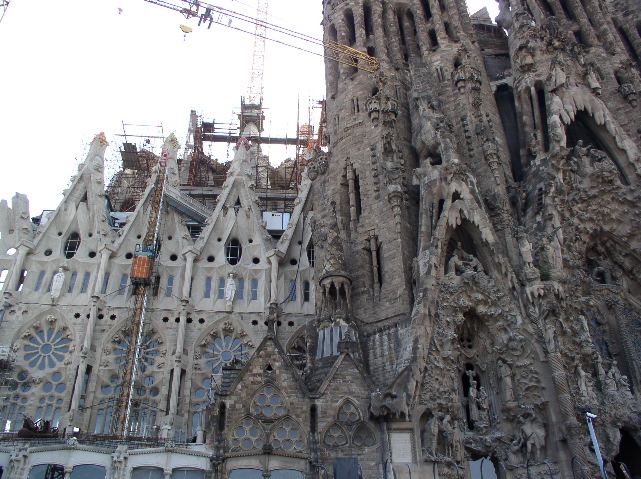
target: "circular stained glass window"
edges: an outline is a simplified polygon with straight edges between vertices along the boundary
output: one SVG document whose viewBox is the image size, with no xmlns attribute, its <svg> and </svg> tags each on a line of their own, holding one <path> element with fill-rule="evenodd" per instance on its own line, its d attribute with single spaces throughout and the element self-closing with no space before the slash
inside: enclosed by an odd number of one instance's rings
<svg viewBox="0 0 641 479">
<path fill-rule="evenodd" d="M 229 336 L 222 338 L 216 338 L 212 344 L 206 345 L 207 352 L 203 355 L 207 360 L 206 367 L 212 370 L 214 374 L 220 374 L 224 364 L 229 364 L 234 358 L 243 362 L 249 358 L 247 347 L 240 339 Z"/>
<path fill-rule="evenodd" d="M 52 375 L 51 379 L 53 382 L 57 382 L 61 381 L 62 377 L 62 374 L 59 372 L 57 372 Z"/>
<path fill-rule="evenodd" d="M 140 372 L 144 373 L 149 366 L 153 366 L 155 363 L 155 359 L 153 359 L 159 355 L 159 344 L 149 336 L 146 336 L 141 339 L 140 346 L 140 352 L 138 366 Z M 124 368 L 126 358 L 129 347 L 130 340 L 130 336 L 126 336 L 124 340 L 120 341 L 114 350 L 115 362 L 121 369 Z"/>
<path fill-rule="evenodd" d="M 69 350 L 69 339 L 63 337 L 62 332 L 50 329 L 45 332 L 40 331 L 30 338 L 24 348 L 25 353 L 24 358 L 31 368 L 42 370 L 49 368 L 54 368 L 59 363 L 63 361 L 65 356 Z"/>
</svg>

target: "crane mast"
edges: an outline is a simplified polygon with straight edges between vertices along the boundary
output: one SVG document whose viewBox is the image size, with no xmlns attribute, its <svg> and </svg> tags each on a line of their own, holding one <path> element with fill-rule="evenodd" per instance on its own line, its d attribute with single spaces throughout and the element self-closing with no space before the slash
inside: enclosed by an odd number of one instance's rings
<svg viewBox="0 0 641 479">
<path fill-rule="evenodd" d="M 262 103 L 263 91 L 263 75 L 266 31 L 267 27 L 266 23 L 267 17 L 268 0 L 258 0 L 257 9 L 257 14 L 255 26 L 254 45 L 252 63 L 252 67 L 251 80 L 249 94 L 249 103 L 256 104 Z"/>
<path fill-rule="evenodd" d="M 135 287 L 133 315 L 131 319 L 131 329 L 128 347 L 123 365 L 122 378 L 122 390 L 116 404 L 116 419 L 114 433 L 124 439 L 128 433 L 132 399 L 135 379 L 138 371 L 143 334 L 144 320 L 148 294 L 148 289 L 151 283 L 154 261 L 157 254 L 157 243 L 167 172 L 167 163 L 169 155 L 168 142 L 178 143 L 172 132 L 163 146 L 153 190 L 151 195 L 149 209 L 147 215 L 148 219 L 145 236 L 142 244 L 136 246 L 130 277 L 132 283 Z"/>
</svg>

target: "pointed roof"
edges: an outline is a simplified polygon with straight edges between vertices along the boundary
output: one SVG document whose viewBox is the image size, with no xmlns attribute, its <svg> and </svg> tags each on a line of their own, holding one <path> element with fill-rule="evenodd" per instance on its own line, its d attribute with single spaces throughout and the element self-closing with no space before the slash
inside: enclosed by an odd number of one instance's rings
<svg viewBox="0 0 641 479">
<path fill-rule="evenodd" d="M 319 394 L 324 394 L 339 370 L 340 372 L 341 368 L 347 368 L 356 372 L 360 375 L 371 392 L 377 388 L 363 366 L 360 360 L 356 359 L 350 352 L 344 352 L 337 356 L 332 367 L 328 370 L 324 379 L 316 391 Z"/>
<path fill-rule="evenodd" d="M 243 381 L 245 377 L 251 370 L 254 363 L 259 360 L 264 353 L 270 349 L 277 354 L 284 366 L 284 371 L 279 371 L 275 373 L 280 377 L 285 373 L 289 373 L 290 377 L 298 387 L 301 393 L 306 396 L 310 396 L 310 391 L 298 373 L 297 369 L 290 360 L 282 346 L 276 337 L 272 334 L 268 334 L 261 342 L 235 379 L 229 385 L 225 390 L 221 390 L 221 395 L 230 396 L 238 386 Z"/>
<path fill-rule="evenodd" d="M 48 235 L 44 234 L 54 225 L 55 221 L 61 214 L 61 206 L 74 197 L 80 198 L 85 192 L 90 197 L 93 208 L 92 215 L 94 219 L 93 229 L 101 236 L 107 236 L 110 230 L 104 210 L 104 157 L 106 148 L 108 144 L 104 132 L 96 134 L 92 141 L 84 162 L 79 165 L 77 174 L 72 178 L 70 187 L 64 191 L 62 200 L 51 217 L 47 221 L 42 230 L 38 231 L 38 236 L 34 242 L 36 246 Z"/>
</svg>

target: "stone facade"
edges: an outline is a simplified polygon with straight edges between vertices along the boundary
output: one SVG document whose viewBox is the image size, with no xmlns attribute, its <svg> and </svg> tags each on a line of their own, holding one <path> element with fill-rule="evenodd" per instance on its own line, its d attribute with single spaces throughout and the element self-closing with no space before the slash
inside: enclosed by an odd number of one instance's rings
<svg viewBox="0 0 641 479">
<path fill-rule="evenodd" d="M 0 203 L 0 264 L 3 297 L 0 332 L 3 358 L 11 360 L 0 417 L 7 434 L 0 446 L 0 464 L 11 479 L 45 477 L 47 463 L 66 477 L 150 477 L 248 479 L 443 477 L 533 477 L 596 477 L 599 473 L 586 422 L 586 407 L 598 416 L 593 421 L 606 469 L 621 477 L 641 476 L 640 441 L 641 336 L 639 190 L 641 162 L 637 96 L 641 50 L 641 5 L 631 0 L 501 0 L 497 27 L 480 13 L 469 17 L 462 0 L 325 0 L 324 38 L 368 53 L 382 63 L 376 75 L 327 59 L 326 148 L 310 151 L 293 199 L 269 185 L 285 175 L 258 174 L 259 144 L 241 138 L 222 185 L 204 168 L 210 202 L 198 203 L 196 191 L 187 184 L 192 151 L 178 162 L 179 146 L 172 136 L 165 143 L 168 164 L 157 259 L 147 303 L 127 441 L 112 436 L 125 356 L 131 340 L 132 290 L 129 277 L 134 250 L 146 232 L 158 169 L 151 153 L 149 175 L 132 180 L 123 170 L 105 190 L 105 137 L 98 134 L 58 208 L 30 220 L 26 196 Z M 26 417 L 51 421 L 67 438 L 20 440 L 12 436 Z M 269 215 L 290 214 L 285 228 L 269 226 Z M 245 131 L 249 138 L 259 130 L 250 122 Z M 140 185 L 135 201 L 124 193 Z"/>
</svg>

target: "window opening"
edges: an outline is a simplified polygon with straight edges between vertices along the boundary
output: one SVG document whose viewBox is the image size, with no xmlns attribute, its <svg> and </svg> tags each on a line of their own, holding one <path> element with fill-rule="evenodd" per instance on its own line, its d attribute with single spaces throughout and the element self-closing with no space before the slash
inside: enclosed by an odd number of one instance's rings
<svg viewBox="0 0 641 479">
<path fill-rule="evenodd" d="M 290 280 L 289 289 L 289 294 L 287 299 L 290 301 L 296 301 L 296 281 L 294 280 Z"/>
<path fill-rule="evenodd" d="M 8 273 L 8 270 L 4 269 L 5 270 L 0 271 L 0 288 L 1 290 L 4 286 L 5 281 Z"/>
<path fill-rule="evenodd" d="M 225 278 L 221 277 L 220 279 L 219 277 L 218 294 L 218 299 L 223 299 L 225 296 L 225 285 L 226 281 Z"/>
<path fill-rule="evenodd" d="M 38 276 L 34 290 L 36 291 L 40 291 L 42 284 L 44 280 L 45 274 L 46 274 L 45 271 L 40 271 Z M 6 271 L 5 269 L 3 272 L 3 274 L 5 270 Z M 2 281 L 4 281 L 3 278 Z M 0 287 L 1 289 L 1 284 Z"/>
<path fill-rule="evenodd" d="M 420 0 L 425 19 L 426 23 L 427 22 L 432 18 L 432 14 L 431 9 L 429 4 L 429 0 Z"/>
<path fill-rule="evenodd" d="M 307 252 L 307 256 L 310 267 L 314 267 L 315 261 L 315 254 L 314 245 L 312 241 L 310 240 L 308 244 L 306 252 Z"/>
<path fill-rule="evenodd" d="M 518 123 L 513 92 L 507 85 L 500 85 L 496 90 L 495 95 L 495 99 L 507 141 L 510 154 L 512 175 L 515 182 L 520 182 L 523 178 L 523 170 L 521 162 Z"/>
<path fill-rule="evenodd" d="M 446 33 L 450 40 L 456 42 L 457 40 L 456 36 L 455 36 L 453 31 L 449 22 L 444 22 L 444 26 Z"/>
<path fill-rule="evenodd" d="M 546 99 L 544 90 L 540 86 L 536 90 L 539 112 L 541 120 L 541 129 L 545 152 L 549 151 L 550 145 L 548 126 L 548 122 L 546 104 Z"/>
<path fill-rule="evenodd" d="M 363 7 L 364 17 L 364 22 L 366 37 L 370 37 L 373 33 L 372 9 L 370 3 L 365 3 Z"/>
<path fill-rule="evenodd" d="M 428 31 L 428 35 L 430 43 L 430 48 L 434 48 L 438 47 L 438 39 L 436 33 L 434 29 L 431 29 Z"/>
<path fill-rule="evenodd" d="M 208 298 L 207 299 L 211 297 L 211 293 L 212 279 L 211 277 L 207 277 L 205 280 L 205 285 L 204 298 Z"/>
<path fill-rule="evenodd" d="M 81 293 L 87 293 L 90 279 L 91 274 L 88 272 L 86 272 L 83 277 L 83 279 L 81 289 Z"/>
<path fill-rule="evenodd" d="M 402 12 L 399 10 L 397 13 L 397 21 L 399 33 L 401 44 L 401 53 L 405 61 L 408 61 L 409 58 L 407 46 L 407 41 L 403 24 L 402 16 Z"/>
<path fill-rule="evenodd" d="M 355 198 L 356 216 L 357 220 L 359 219 L 362 213 L 362 208 L 361 191 L 360 187 L 359 176 L 358 175 L 354 175 L 354 182 Z"/>
<path fill-rule="evenodd" d="M 228 264 L 233 265 L 238 264 L 241 258 L 242 254 L 242 247 L 238 239 L 234 238 L 229 241 L 226 250 L 226 257 Z"/>
<path fill-rule="evenodd" d="M 73 272 L 71 275 L 69 284 L 68 291 L 69 294 L 73 293 L 74 288 L 77 277 L 77 272 Z"/>
<path fill-rule="evenodd" d="M 304 281 L 303 284 L 303 301 L 305 302 L 309 302 L 310 300 L 310 282 L 308 281 Z"/>
<path fill-rule="evenodd" d="M 101 290 L 101 294 L 106 294 L 107 289 L 109 280 L 109 273 L 105 273 L 104 278 L 103 276 L 103 281 Z"/>
<path fill-rule="evenodd" d="M 81 241 L 80 235 L 76 232 L 74 232 L 66 239 L 64 250 L 64 254 L 67 259 L 74 257 L 80 245 Z"/>
<path fill-rule="evenodd" d="M 118 295 L 124 295 L 126 291 L 128 281 L 129 277 L 127 273 L 123 274 L 122 273 Z"/>
<path fill-rule="evenodd" d="M 16 291 L 21 291 L 26 277 L 28 272 L 26 271 L 28 270 L 22 270 L 20 276 L 16 289 Z"/>
<path fill-rule="evenodd" d="M 238 280 L 237 297 L 240 300 L 244 300 L 244 291 L 245 281 L 243 278 L 239 278 Z"/>
<path fill-rule="evenodd" d="M 346 9 L 344 16 L 347 29 L 347 36 L 348 46 L 352 47 L 355 45 L 356 41 L 355 23 L 353 13 L 350 9 Z"/>
<path fill-rule="evenodd" d="M 552 8 L 550 4 L 547 0 L 540 0 L 540 4 L 541 8 L 546 15 L 551 16 L 555 16 L 554 10 Z"/>
<path fill-rule="evenodd" d="M 174 278 L 173 276 L 169 276 L 167 279 L 167 281 L 165 293 L 165 297 L 171 297 L 172 295 Z"/>
<path fill-rule="evenodd" d="M 252 279 L 251 282 L 251 300 L 257 300 L 258 298 L 258 280 L 256 279 Z"/>
</svg>

